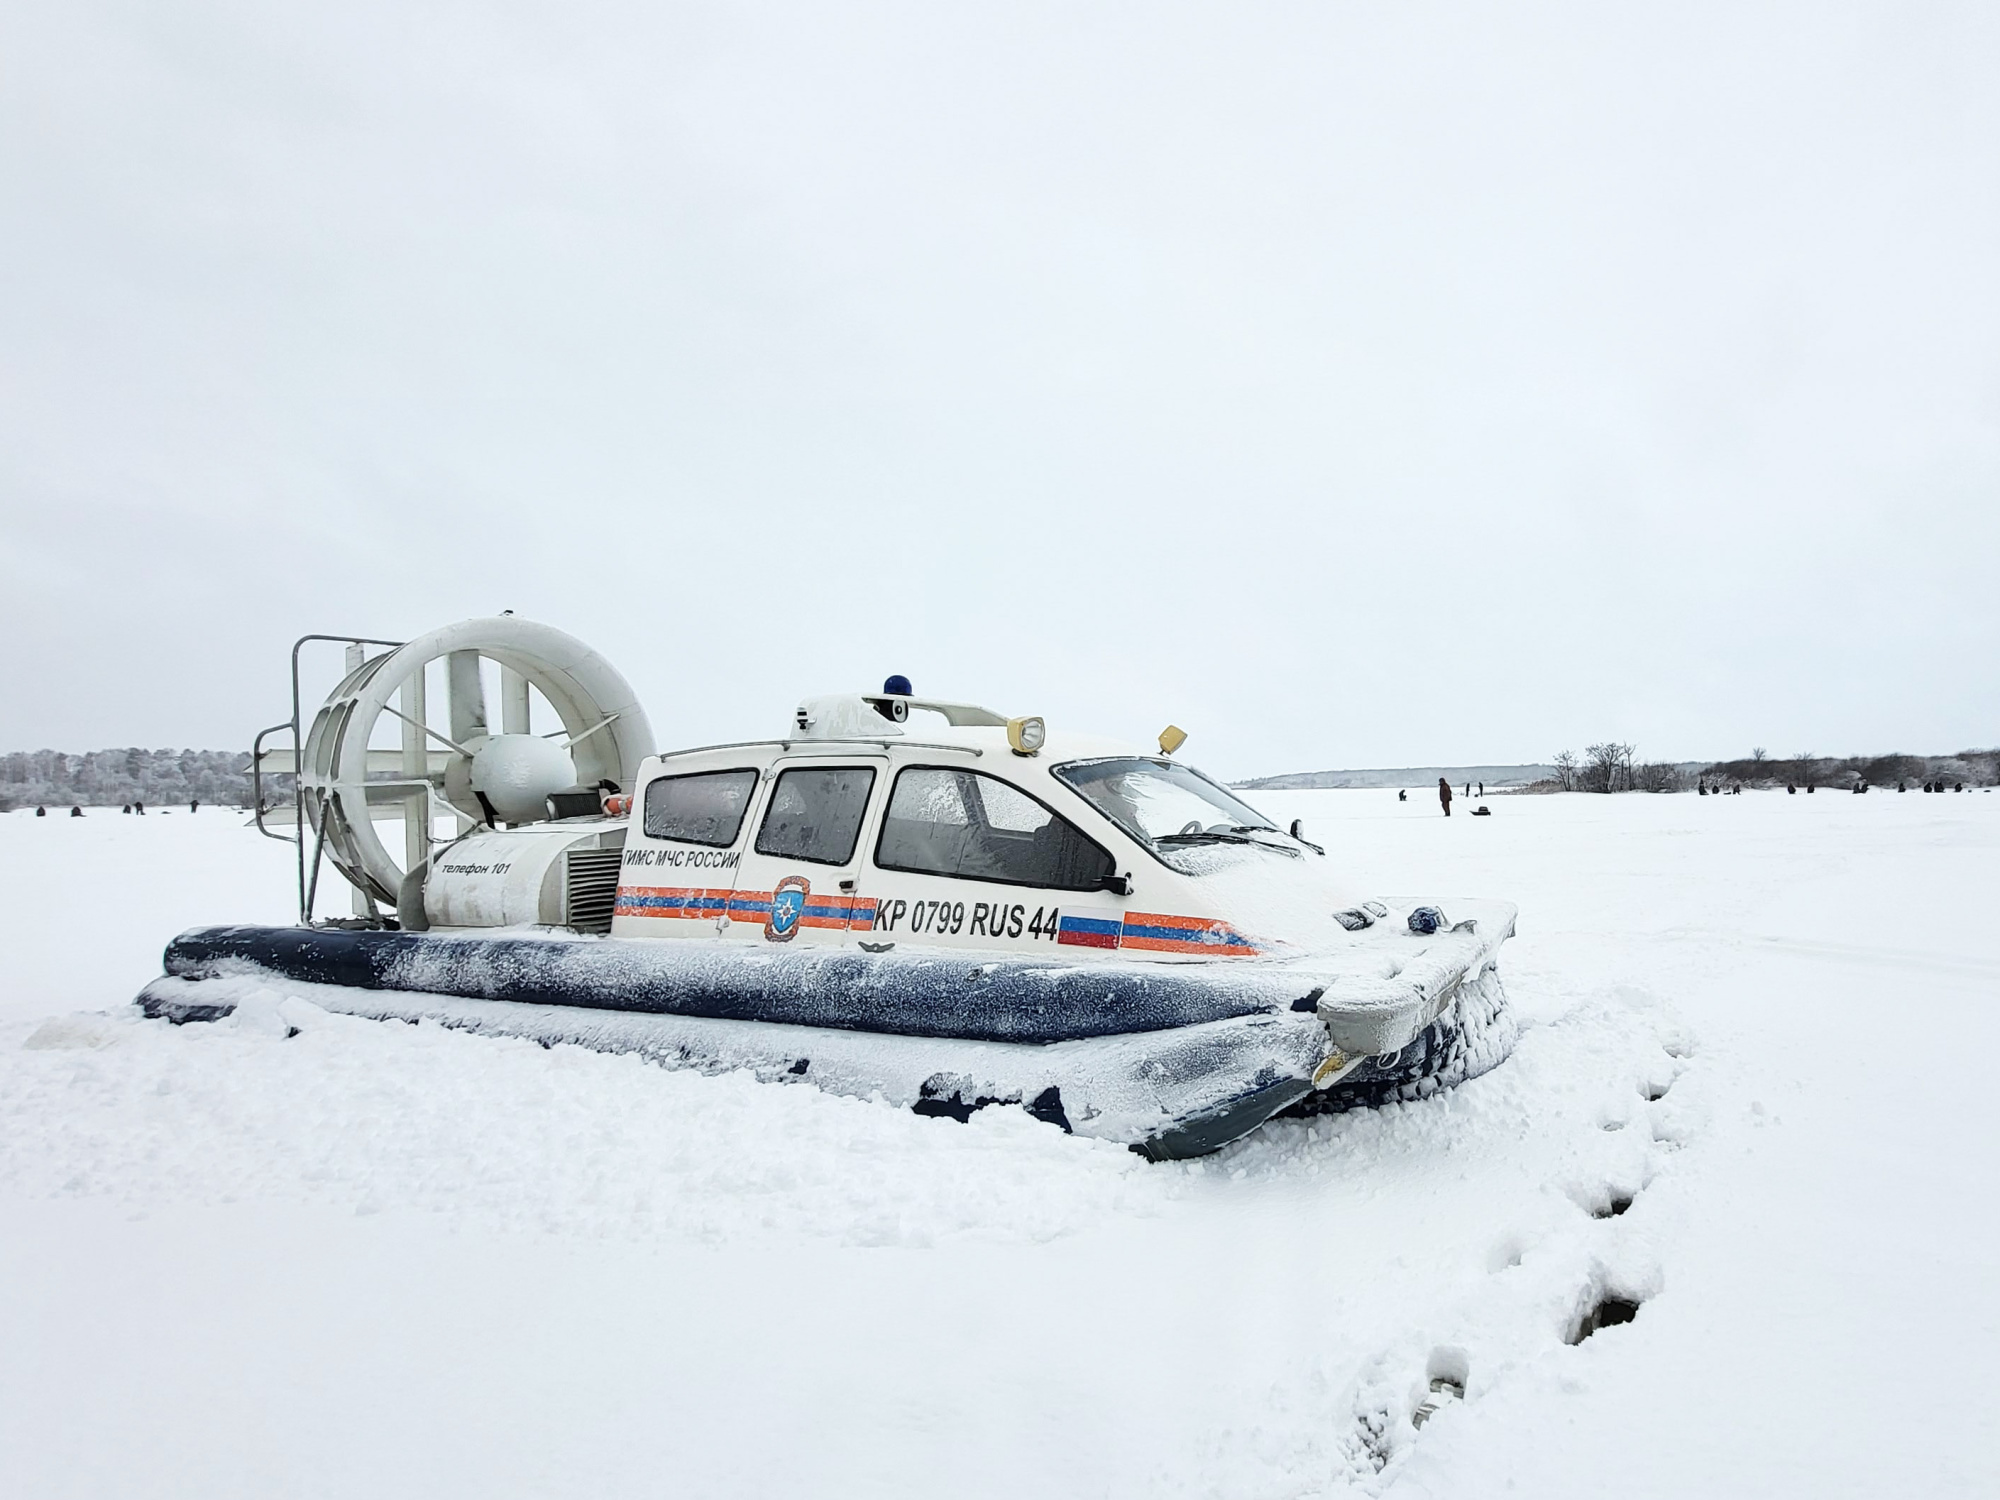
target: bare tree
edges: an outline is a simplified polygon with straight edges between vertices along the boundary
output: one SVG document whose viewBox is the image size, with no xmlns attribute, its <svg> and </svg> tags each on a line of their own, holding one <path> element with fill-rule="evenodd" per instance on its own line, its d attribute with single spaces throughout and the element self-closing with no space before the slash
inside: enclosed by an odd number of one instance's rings
<svg viewBox="0 0 2000 1500">
<path fill-rule="evenodd" d="M 1584 764 L 1580 778 L 1581 790 L 1606 793 L 1630 790 L 1633 786 L 1632 766 L 1635 747 L 1623 742 L 1604 742 L 1586 747 Z"/>
<path fill-rule="evenodd" d="M 1750 753 L 1751 761 L 1760 763 L 1765 761 L 1767 757 L 1767 751 L 1765 747 L 1754 747 Z"/>
<path fill-rule="evenodd" d="M 1633 773 L 1636 789 L 1647 792 L 1666 793 L 1684 791 L 1688 782 L 1688 776 L 1678 765 L 1671 763 L 1650 763 L 1636 766 Z"/>
<path fill-rule="evenodd" d="M 1561 789 L 1566 792 L 1576 790 L 1578 761 L 1573 752 L 1565 749 L 1553 758 L 1552 764 L 1557 774 L 1557 779 Z"/>
</svg>

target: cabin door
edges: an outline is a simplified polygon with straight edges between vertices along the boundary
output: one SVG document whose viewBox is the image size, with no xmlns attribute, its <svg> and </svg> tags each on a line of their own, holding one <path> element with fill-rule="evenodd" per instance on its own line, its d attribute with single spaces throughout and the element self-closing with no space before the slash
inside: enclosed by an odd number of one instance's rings
<svg viewBox="0 0 2000 1500">
<path fill-rule="evenodd" d="M 724 936 L 731 940 L 776 945 L 830 946 L 846 944 L 851 929 L 867 932 L 874 922 L 874 901 L 860 890 L 879 803 L 886 793 L 887 761 L 877 755 L 786 756 L 767 770 L 754 815 L 755 824 L 738 866 Z"/>
</svg>

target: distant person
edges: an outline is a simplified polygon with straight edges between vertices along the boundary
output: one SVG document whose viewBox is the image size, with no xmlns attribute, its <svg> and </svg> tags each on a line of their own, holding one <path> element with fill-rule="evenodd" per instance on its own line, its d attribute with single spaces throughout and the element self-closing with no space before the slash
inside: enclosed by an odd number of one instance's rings
<svg viewBox="0 0 2000 1500">
<path fill-rule="evenodd" d="M 1787 782 L 1786 790 L 1789 795 L 1796 795 L 1796 785 Z"/>
<path fill-rule="evenodd" d="M 121 805 L 121 813 L 128 815 L 130 815 L 132 811 L 130 803 Z"/>
<path fill-rule="evenodd" d="M 1807 794 L 1809 795 L 1814 793 L 1816 789 L 1816 784 L 1808 784 L 1805 789 Z"/>
<path fill-rule="evenodd" d="M 46 816 L 46 809 L 42 806 L 38 806 L 35 811 L 35 816 L 41 818 Z"/>
<path fill-rule="evenodd" d="M 80 806 L 73 805 L 70 811 L 71 818 L 82 818 L 84 814 Z"/>
<path fill-rule="evenodd" d="M 143 802 L 136 801 L 133 805 L 135 812 L 140 815 L 145 815 L 145 808 Z"/>
<path fill-rule="evenodd" d="M 1440 799 L 1444 815 L 1448 818 L 1451 814 L 1451 806 L 1453 794 L 1447 779 L 1440 777 L 1438 785 Z"/>
<path fill-rule="evenodd" d="M 1471 796 L 1472 786 L 1469 780 L 1465 785 L 1464 795 L 1468 798 Z"/>
<path fill-rule="evenodd" d="M 1706 797 L 1709 793 L 1705 781 L 1698 782 L 1698 796 Z"/>
<path fill-rule="evenodd" d="M 197 813 L 200 805 L 198 799 L 191 799 L 189 806 L 189 810 L 190 814 Z"/>
<path fill-rule="evenodd" d="M 1897 790 L 1900 795 L 1906 792 L 1906 783 L 1900 780 L 1897 785 Z"/>
<path fill-rule="evenodd" d="M 1483 781 L 1478 782 L 1478 794 L 1483 799 L 1484 792 Z"/>
<path fill-rule="evenodd" d="M 1963 783 L 1959 782 L 1954 785 L 1953 792 L 1963 792 L 1965 788 Z"/>
<path fill-rule="evenodd" d="M 1399 802 L 1406 802 L 1408 797 L 1405 789 L 1398 789 L 1398 798 Z"/>
</svg>

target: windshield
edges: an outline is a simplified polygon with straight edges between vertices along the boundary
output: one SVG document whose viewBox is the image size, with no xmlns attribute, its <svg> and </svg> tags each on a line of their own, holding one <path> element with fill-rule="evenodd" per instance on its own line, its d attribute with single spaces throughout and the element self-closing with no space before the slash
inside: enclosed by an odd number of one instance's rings
<svg viewBox="0 0 2000 1500">
<path fill-rule="evenodd" d="M 1251 841 L 1253 832 L 1278 832 L 1268 820 L 1204 775 L 1180 763 L 1138 758 L 1119 758 L 1068 763 L 1055 768 L 1056 775 L 1129 833 L 1150 845 L 1220 841 Z"/>
</svg>

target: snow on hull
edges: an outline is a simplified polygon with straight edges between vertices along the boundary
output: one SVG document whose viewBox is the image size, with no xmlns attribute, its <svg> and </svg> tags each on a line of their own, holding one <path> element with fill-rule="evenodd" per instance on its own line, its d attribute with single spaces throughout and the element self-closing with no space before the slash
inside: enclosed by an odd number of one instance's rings
<svg viewBox="0 0 2000 1500">
<path fill-rule="evenodd" d="M 383 1020 L 428 1021 L 477 1033 L 575 1045 L 709 1071 L 748 1070 L 770 1081 L 805 1081 L 833 1093 L 882 1101 L 922 1113 L 966 1118 L 977 1108 L 1009 1103 L 1074 1133 L 1133 1146 L 1154 1159 L 1176 1159 L 1213 1152 L 1313 1091 L 1312 1074 L 1324 1056 L 1323 1033 L 1308 1015 L 1254 1014 L 1169 1029 L 1044 1044 L 881 1034 L 833 1028 L 496 1000 L 310 983 L 249 969 L 208 979 L 160 978 L 143 990 L 138 1002 L 150 1017 L 186 1022 L 215 1021 L 246 1005 L 269 1010 L 277 994 L 331 1011 Z"/>
</svg>

